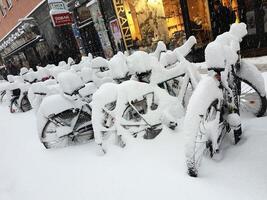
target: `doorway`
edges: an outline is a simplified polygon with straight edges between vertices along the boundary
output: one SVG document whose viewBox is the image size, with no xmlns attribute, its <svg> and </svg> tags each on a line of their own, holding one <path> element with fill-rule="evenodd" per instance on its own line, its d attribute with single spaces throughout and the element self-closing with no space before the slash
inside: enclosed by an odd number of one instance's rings
<svg viewBox="0 0 267 200">
<path fill-rule="evenodd" d="M 93 22 L 91 22 L 91 23 L 81 28 L 80 29 L 81 39 L 82 37 L 84 47 L 86 52 L 86 54 L 90 53 L 94 56 L 100 56 L 104 57 L 102 46 L 97 32 L 96 32 L 95 28 L 93 24 Z"/>
</svg>

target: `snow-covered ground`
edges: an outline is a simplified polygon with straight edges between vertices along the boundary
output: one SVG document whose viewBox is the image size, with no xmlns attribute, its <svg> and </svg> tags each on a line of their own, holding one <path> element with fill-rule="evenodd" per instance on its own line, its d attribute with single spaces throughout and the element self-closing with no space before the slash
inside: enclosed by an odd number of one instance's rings
<svg viewBox="0 0 267 200">
<path fill-rule="evenodd" d="M 247 60 L 252 63 L 256 65 L 258 68 L 259 69 L 262 71 L 267 71 L 267 56 L 262 56 L 260 57 L 245 58 L 243 59 Z"/>
<path fill-rule="evenodd" d="M 184 154 L 185 136 L 180 130 L 174 131 L 165 130 L 155 140 L 149 141 L 128 138 L 126 147 L 122 149 L 114 145 L 108 146 L 108 153 L 103 156 L 98 155 L 96 145 L 92 143 L 60 149 L 46 150 L 39 141 L 37 131 L 35 115 L 33 111 L 16 114 L 10 114 L 7 105 L 0 105 L 0 200 L 86 200 L 90 199 L 95 200 L 136 200 L 151 199 L 155 200 L 170 199 L 193 200 L 197 199 L 236 200 L 262 200 L 267 199 L 267 121 L 267 117 L 259 118 L 243 118 L 243 125 L 244 135 L 241 143 L 235 146 L 231 144 L 230 140 L 225 142 L 221 156 L 219 160 L 203 159 L 199 178 L 192 178 L 187 175 Z"/>
</svg>

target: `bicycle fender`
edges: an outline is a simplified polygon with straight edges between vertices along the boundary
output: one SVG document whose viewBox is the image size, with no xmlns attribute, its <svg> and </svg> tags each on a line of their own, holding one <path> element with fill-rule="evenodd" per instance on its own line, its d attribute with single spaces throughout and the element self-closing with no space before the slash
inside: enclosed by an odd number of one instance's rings
<svg viewBox="0 0 267 200">
<path fill-rule="evenodd" d="M 242 60 L 241 63 L 240 68 L 236 73 L 237 77 L 238 77 L 251 83 L 258 91 L 261 95 L 262 97 L 266 96 L 265 84 L 264 79 L 261 73 L 254 64 L 251 63 L 245 60 Z"/>
<path fill-rule="evenodd" d="M 58 94 L 55 95 L 47 96 L 42 102 L 38 110 L 37 115 L 37 123 L 38 135 L 41 140 L 41 135 L 44 127 L 49 119 L 49 116 L 55 115 L 62 112 L 66 110 L 75 108 L 75 104 L 69 100 Z"/>
<path fill-rule="evenodd" d="M 51 115 L 55 114 L 55 115 L 69 109 L 73 109 L 76 108 L 75 102 L 63 97 L 62 95 L 58 94 L 55 95 L 47 96 L 42 102 L 40 106 L 39 111 L 44 117 L 48 117 Z"/>
</svg>

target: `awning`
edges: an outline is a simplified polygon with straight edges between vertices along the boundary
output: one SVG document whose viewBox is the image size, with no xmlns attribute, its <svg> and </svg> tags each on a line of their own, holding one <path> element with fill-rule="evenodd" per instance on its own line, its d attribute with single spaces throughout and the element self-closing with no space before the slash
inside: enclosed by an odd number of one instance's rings
<svg viewBox="0 0 267 200">
<path fill-rule="evenodd" d="M 37 36 L 31 40 L 22 45 L 16 49 L 12 51 L 3 57 L 6 58 L 12 55 L 13 54 L 18 52 L 22 50 L 32 44 L 39 41 L 40 38 L 41 40 L 41 36 L 39 35 Z"/>
</svg>

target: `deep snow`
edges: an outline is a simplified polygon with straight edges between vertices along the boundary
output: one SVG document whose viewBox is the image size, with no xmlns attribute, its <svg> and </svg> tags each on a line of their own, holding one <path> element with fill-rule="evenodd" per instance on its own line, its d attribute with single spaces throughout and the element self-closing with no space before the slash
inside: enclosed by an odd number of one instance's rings
<svg viewBox="0 0 267 200">
<path fill-rule="evenodd" d="M 267 199 L 267 144 L 267 117 L 258 119 L 254 118 L 242 119 L 244 134 L 241 143 L 235 146 L 226 140 L 223 149 L 220 160 L 203 159 L 202 163 L 199 178 L 192 178 L 187 175 L 184 155 L 185 135 L 179 130 L 174 132 L 167 130 L 163 131 L 155 140 L 149 141 L 127 138 L 127 146 L 123 149 L 114 145 L 109 146 L 108 154 L 102 156 L 98 155 L 98 150 L 94 142 L 87 144 L 60 149 L 46 150 L 39 141 L 34 111 L 24 113 L 10 114 L 7 105 L 3 104 L 0 108 L 0 200 L 80 200 L 114 200 L 170 199 L 193 200 L 197 199 L 236 200 L 262 200 Z"/>
</svg>

